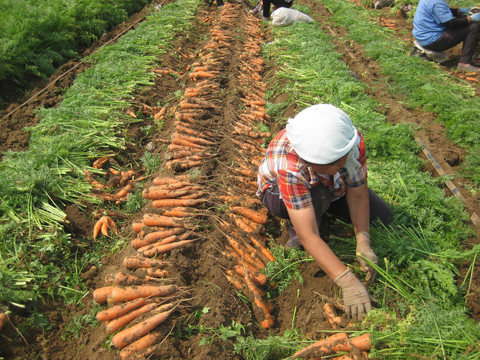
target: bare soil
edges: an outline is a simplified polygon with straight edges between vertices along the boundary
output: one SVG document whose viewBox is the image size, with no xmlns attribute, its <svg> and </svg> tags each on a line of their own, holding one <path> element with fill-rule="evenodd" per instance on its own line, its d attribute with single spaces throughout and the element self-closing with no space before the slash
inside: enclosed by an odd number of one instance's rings
<svg viewBox="0 0 480 360">
<path fill-rule="evenodd" d="M 206 334 L 180 334 L 178 324 L 193 324 L 207 328 L 217 328 L 221 325 L 229 326 L 233 321 L 241 324 L 256 337 L 279 334 L 294 326 L 310 337 L 321 337 L 321 330 L 332 330 L 324 316 L 323 309 L 324 300 L 335 297 L 334 283 L 312 262 L 301 263 L 300 267 L 304 282 L 300 285 L 297 281 L 272 302 L 275 322 L 272 328 L 264 330 L 254 322 L 259 321 L 258 312 L 237 296 L 237 290 L 226 280 L 225 271 L 232 268 L 232 260 L 224 256 L 225 246 L 225 230 L 221 222 L 233 223 L 228 217 L 214 210 L 226 204 L 217 197 L 229 192 L 253 199 L 255 190 L 246 179 L 233 175 L 232 162 L 238 162 L 239 147 L 232 141 L 231 125 L 238 120 L 238 111 L 247 92 L 236 78 L 245 55 L 244 43 L 237 37 L 232 37 L 230 45 L 225 48 L 217 69 L 221 74 L 218 81 L 222 89 L 208 100 L 217 106 L 206 116 L 202 117 L 201 131 L 213 133 L 212 138 L 217 148 L 216 157 L 198 167 L 199 175 L 192 182 L 198 183 L 209 196 L 206 202 L 198 207 L 199 217 L 194 225 L 203 227 L 196 235 L 194 244 L 171 252 L 167 258 L 170 263 L 168 280 L 180 286 L 184 301 L 160 328 L 165 337 L 150 359 L 240 359 L 229 343 L 215 339 L 200 346 L 199 342 Z M 174 114 L 176 104 L 171 104 L 162 133 L 147 138 L 141 127 L 153 125 L 152 112 L 144 104 L 154 108 L 165 101 L 176 91 L 196 86 L 186 71 L 197 62 L 205 61 L 206 36 L 214 26 L 233 29 L 244 29 L 248 19 L 248 7 L 236 3 L 226 5 L 223 10 L 206 6 L 198 13 L 193 36 L 178 37 L 175 47 L 179 53 L 162 56 L 163 68 L 179 70 L 181 77 L 158 76 L 152 88 L 144 89 L 136 95 L 135 104 L 131 110 L 145 112 L 145 122 L 125 128 L 125 134 L 138 141 L 116 156 L 115 161 L 122 166 L 138 164 L 147 147 L 167 161 L 172 157 L 168 147 L 172 134 L 176 132 Z M 104 325 L 83 329 L 77 338 L 71 335 L 64 336 L 73 318 L 88 314 L 95 305 L 90 292 L 86 297 L 82 308 L 52 303 L 47 299 L 43 309 L 54 327 L 48 332 L 29 331 L 20 339 L 12 326 L 6 328 L 0 340 L 0 352 L 7 359 L 93 359 L 102 360 L 118 358 L 116 350 L 111 350 L 106 343 L 107 336 Z M 336 45 L 344 60 L 359 78 L 369 84 L 372 96 L 378 99 L 390 123 L 407 122 L 418 125 L 417 135 L 434 155 L 446 173 L 454 176 L 466 153 L 446 138 L 444 128 L 435 121 L 435 114 L 410 110 L 402 106 L 402 101 L 389 91 L 379 65 L 367 57 L 359 43 L 342 41 L 347 34 L 345 30 L 335 26 Z M 0 115 L 0 125 L 4 130 L 0 136 L 0 152 L 28 150 L 28 133 L 22 129 L 36 124 L 35 110 L 39 107 L 55 107 L 61 100 L 62 90 L 70 85 L 86 65 L 79 60 L 67 63 L 53 76 L 48 84 L 41 84 L 31 92 L 33 96 L 11 104 Z M 120 252 L 102 259 L 101 269 L 95 266 L 87 267 L 82 275 L 90 291 L 105 285 L 106 275 L 125 270 L 122 263 L 125 256 L 137 254 L 131 245 Z M 90 215 L 97 209 L 90 205 L 83 209 L 73 203 L 66 210 L 70 222 L 68 229 L 75 240 L 80 242 L 91 237 L 94 220 Z M 144 214 L 156 211 L 150 203 L 138 213 L 114 218 L 120 228 L 120 235 L 129 241 L 135 238 L 130 225 L 141 220 Z M 267 225 L 255 234 L 264 235 L 267 227 L 270 235 L 266 244 L 284 244 L 287 237 L 284 222 L 270 217 Z M 480 317 L 480 271 L 476 269 L 468 302 L 473 318 L 478 321 Z M 333 31 L 329 21 L 330 13 L 320 4 L 311 0 L 297 0 L 311 8 L 315 19 L 326 31 Z M 84 54 L 89 53 L 133 27 L 145 14 L 139 13 L 128 22 L 118 27 Z M 465 189 L 463 180 L 455 184 L 465 198 L 466 208 L 471 215 L 480 213 L 478 198 Z M 400 38 L 404 38 L 404 29 L 411 30 L 411 25 L 403 16 L 391 16 L 387 9 L 383 9 L 384 16 L 396 21 Z M 275 64 L 266 64 L 263 70 L 263 83 L 276 71 Z M 156 177 L 181 177 L 182 172 L 163 169 Z M 195 324 L 189 314 L 205 308 L 210 309 Z M 252 169 L 258 154 L 240 155 Z M 326 239 L 334 231 L 345 231 L 328 222 L 325 226 Z M 269 36 L 268 28 L 257 25 L 266 42 Z M 453 63 L 441 67 L 456 76 Z M 24 314 L 14 314 L 14 324 L 20 323 Z M 459 48 L 451 50 L 451 58 L 458 57 Z M 287 109 L 286 117 L 295 114 L 297 109 Z M 433 167 L 428 166 L 424 169 L 438 176 Z M 411 43 L 411 36 L 403 40 Z M 473 238 L 470 243 L 477 243 L 478 239 Z M 446 187 L 446 195 L 452 196 Z M 273 125 L 272 132 L 278 131 Z"/>
</svg>

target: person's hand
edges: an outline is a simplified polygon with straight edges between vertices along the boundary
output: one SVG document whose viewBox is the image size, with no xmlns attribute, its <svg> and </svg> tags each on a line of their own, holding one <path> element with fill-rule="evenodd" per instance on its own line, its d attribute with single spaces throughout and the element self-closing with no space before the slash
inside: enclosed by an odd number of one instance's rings
<svg viewBox="0 0 480 360">
<path fill-rule="evenodd" d="M 361 255 L 366 258 L 373 263 L 377 265 L 377 256 L 373 251 L 370 246 L 370 234 L 364 231 L 361 231 L 356 234 L 357 241 L 356 252 L 357 256 Z M 366 279 L 367 284 L 372 283 L 375 279 L 377 273 L 365 260 L 358 256 L 358 260 L 361 266 L 362 271 L 366 272 Z"/>
<path fill-rule="evenodd" d="M 460 14 L 467 15 L 465 14 L 469 14 L 471 7 L 467 7 L 469 8 L 460 8 Z"/>
<path fill-rule="evenodd" d="M 469 15 L 472 20 L 472 22 L 479 22 L 480 20 L 480 12 L 476 12 L 478 13 L 475 13 L 471 15 Z"/>
<path fill-rule="evenodd" d="M 348 269 L 347 269 L 334 280 L 335 284 L 339 286 L 342 290 L 345 309 L 345 313 L 349 316 L 361 320 L 365 314 L 371 310 L 371 298 L 365 287 L 355 275 Z"/>
</svg>

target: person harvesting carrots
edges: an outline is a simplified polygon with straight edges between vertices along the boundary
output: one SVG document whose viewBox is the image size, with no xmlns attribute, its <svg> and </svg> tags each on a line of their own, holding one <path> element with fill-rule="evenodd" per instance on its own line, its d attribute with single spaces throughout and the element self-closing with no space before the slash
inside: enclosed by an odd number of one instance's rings
<svg viewBox="0 0 480 360">
<path fill-rule="evenodd" d="M 289 239 L 286 245 L 291 247 L 302 246 L 310 253 L 316 262 L 342 290 L 346 314 L 358 319 L 371 309 L 371 297 L 363 284 L 339 259 L 322 238 L 319 230 L 322 217 L 326 212 L 342 217 L 353 224 L 357 242 L 356 252 L 376 264 L 377 258 L 370 245 L 369 224 L 377 218 L 386 225 L 391 222 L 392 214 L 389 205 L 371 190 L 367 185 L 366 151 L 363 136 L 355 127 L 346 113 L 330 104 L 317 104 L 304 109 L 293 118 L 289 119 L 286 127 L 273 138 L 259 167 L 257 195 L 265 206 L 276 216 L 290 220 Z M 367 283 L 374 280 L 376 273 L 363 259 L 359 258 L 362 270 L 366 272 Z"/>
<path fill-rule="evenodd" d="M 472 8 L 458 8 L 450 7 L 445 0 L 420 0 L 417 7 L 413 22 L 414 27 L 412 33 L 415 38 L 424 49 L 439 52 L 452 48 L 461 42 L 463 42 L 461 55 L 457 66 L 457 70 L 467 72 L 479 72 L 480 68 L 472 63 L 475 52 L 479 30 L 480 12 L 470 14 Z"/>
</svg>

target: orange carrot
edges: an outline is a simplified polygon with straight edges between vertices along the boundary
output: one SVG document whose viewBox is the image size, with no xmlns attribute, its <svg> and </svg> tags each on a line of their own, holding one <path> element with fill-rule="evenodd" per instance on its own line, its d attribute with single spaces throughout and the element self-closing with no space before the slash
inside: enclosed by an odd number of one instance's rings
<svg viewBox="0 0 480 360">
<path fill-rule="evenodd" d="M 112 156 L 113 155 L 108 155 L 110 156 L 105 156 L 98 159 L 94 161 L 92 167 L 98 169 L 102 168 L 105 164 Z"/>
<path fill-rule="evenodd" d="M 142 257 L 129 256 L 124 258 L 123 264 L 127 269 L 144 268 L 164 268 L 168 266 L 168 262 L 162 260 L 146 258 Z"/>
<path fill-rule="evenodd" d="M 215 145 L 215 143 L 197 136 L 193 136 L 182 134 L 178 132 L 177 132 L 172 135 L 172 140 L 173 140 L 177 139 L 186 141 L 192 144 L 199 145 Z M 197 146 L 192 146 L 195 147 Z"/>
<path fill-rule="evenodd" d="M 371 349 L 372 345 L 371 341 L 371 337 L 369 333 L 367 333 L 356 337 L 350 338 L 350 344 L 363 351 L 366 351 Z"/>
<path fill-rule="evenodd" d="M 142 194 L 143 198 L 148 199 L 154 199 L 152 200 L 163 199 L 174 198 L 179 197 L 185 195 L 189 193 L 189 191 L 183 190 L 169 190 L 155 186 L 150 187 L 150 188 L 143 190 Z"/>
<path fill-rule="evenodd" d="M 160 119 L 164 117 L 167 111 L 167 106 L 165 106 L 161 108 L 158 112 L 154 114 L 154 119 L 156 120 Z"/>
<path fill-rule="evenodd" d="M 112 293 L 115 287 L 116 286 L 103 286 L 105 287 L 98 288 L 93 291 L 93 299 L 98 303 L 103 303 L 107 302 L 107 300 L 108 296 Z"/>
<path fill-rule="evenodd" d="M 151 300 L 147 300 L 143 298 L 138 298 L 131 301 L 116 305 L 104 310 L 98 312 L 96 316 L 97 320 L 102 321 L 108 321 L 116 318 L 123 315 L 132 310 L 141 307 L 152 301 Z"/>
<path fill-rule="evenodd" d="M 174 144 L 190 148 L 198 149 L 203 150 L 204 148 L 204 146 L 187 140 L 183 138 L 181 138 L 177 136 L 172 136 L 172 138 L 171 143 Z"/>
<path fill-rule="evenodd" d="M 136 285 L 143 284 L 145 281 L 133 275 L 122 273 L 124 272 L 118 272 L 116 273 L 107 275 L 106 280 L 105 278 L 106 284 L 110 282 L 116 285 Z"/>
<path fill-rule="evenodd" d="M 183 241 L 178 241 L 166 244 L 160 244 L 150 249 L 143 252 L 143 255 L 147 257 L 152 257 L 159 254 L 163 254 L 173 250 L 184 246 L 196 240 L 181 240 Z"/>
<path fill-rule="evenodd" d="M 112 339 L 112 343 L 117 349 L 123 348 L 132 343 L 138 339 L 142 337 L 166 320 L 167 320 L 172 310 L 167 311 L 159 313 L 146 320 L 131 327 L 123 330 L 116 334 Z"/>
<path fill-rule="evenodd" d="M 122 198 L 128 195 L 133 189 L 134 188 L 132 184 L 126 184 L 124 188 L 119 191 L 115 194 L 115 197 L 120 198 Z"/>
<path fill-rule="evenodd" d="M 168 228 L 168 229 L 157 231 L 147 234 L 144 238 L 145 240 L 150 242 L 150 243 L 169 237 L 173 235 L 177 235 L 181 234 L 186 231 L 185 230 L 184 228 Z"/>
<path fill-rule="evenodd" d="M 179 181 L 175 179 L 164 177 L 157 177 L 153 179 L 154 186 L 155 185 L 159 185 L 174 184 L 179 183 Z"/>
<path fill-rule="evenodd" d="M 264 256 L 271 261 L 275 261 L 276 260 L 272 253 L 255 238 L 252 236 L 250 239 L 255 246 L 255 247 L 259 249 Z"/>
<path fill-rule="evenodd" d="M 168 276 L 168 271 L 160 269 L 150 268 L 145 268 L 141 270 L 144 270 L 150 277 L 157 278 L 163 278 L 167 276 Z"/>
<path fill-rule="evenodd" d="M 248 271 L 248 274 L 254 283 L 261 286 L 265 285 L 267 281 L 267 277 L 263 274 L 259 272 Z M 244 276 L 245 276 L 246 272 L 244 267 L 239 265 L 234 265 L 234 269 L 239 275 Z"/>
<path fill-rule="evenodd" d="M 100 233 L 103 225 L 106 224 L 105 221 L 104 217 L 101 217 L 95 224 L 93 230 L 93 239 L 96 239 Z"/>
<path fill-rule="evenodd" d="M 328 322 L 329 322 L 333 329 L 335 329 L 343 323 L 341 322 L 343 322 L 341 317 L 337 316 L 336 312 L 332 305 L 329 303 L 325 303 L 324 306 L 324 311 Z"/>
<path fill-rule="evenodd" d="M 230 209 L 259 224 L 266 224 L 268 217 L 266 214 L 263 214 L 251 209 L 239 206 L 235 206 Z"/>
<path fill-rule="evenodd" d="M 177 291 L 177 286 L 175 285 L 154 286 L 150 285 L 142 285 L 138 286 L 114 287 L 109 296 L 107 300 L 109 304 L 115 304 L 132 300 L 143 297 L 142 298 L 171 295 Z"/>
<path fill-rule="evenodd" d="M 165 207 L 188 206 L 192 207 L 203 203 L 207 200 L 203 199 L 161 199 L 159 200 L 154 200 L 152 203 L 153 207 L 160 208 Z"/>
<path fill-rule="evenodd" d="M 182 220 L 182 218 L 170 217 L 160 215 L 156 214 L 144 214 L 143 221 L 145 225 L 150 226 L 173 227 L 184 227 L 184 225 L 180 223 Z M 163 200 L 156 200 L 153 202 L 158 201 L 165 201 Z M 167 199 L 170 200 L 172 199 Z"/>
<path fill-rule="evenodd" d="M 334 353 L 338 351 L 349 351 L 349 347 L 344 345 L 348 343 L 348 338 L 346 333 L 342 332 L 341 333 L 337 333 L 325 339 L 320 340 L 296 352 L 292 357 L 292 359 L 299 358 L 306 358 L 317 357 L 327 355 Z M 339 346 L 340 343 L 343 346 Z"/>
<path fill-rule="evenodd" d="M 254 304 L 262 311 L 264 318 L 259 324 L 265 329 L 267 329 L 274 325 L 274 320 L 272 314 L 271 316 L 270 309 L 271 307 L 266 303 L 258 289 L 247 274 L 244 277 L 248 290 L 253 298 L 252 304 Z"/>
<path fill-rule="evenodd" d="M 137 340 L 133 342 L 129 345 L 122 349 L 119 354 L 122 360 L 128 360 L 133 359 L 133 357 L 148 348 L 148 347 L 158 343 L 162 336 L 162 332 L 156 331 L 147 334 L 141 337 Z M 145 354 L 142 354 L 142 359 L 146 358 Z"/>
<path fill-rule="evenodd" d="M 177 235 L 174 235 L 161 239 L 157 241 L 149 242 L 145 242 L 144 240 L 136 239 L 139 241 L 133 242 L 132 240 L 132 245 L 137 248 L 138 252 L 145 256 L 144 252 L 147 251 L 151 250 L 160 245 L 167 244 L 177 241 L 178 239 Z M 139 245 L 144 245 L 142 246 L 136 247 Z"/>
<path fill-rule="evenodd" d="M 255 232 L 256 229 L 247 224 L 246 221 L 238 216 L 232 215 L 234 214 L 229 214 L 233 219 L 237 227 L 243 231 L 248 233 L 252 233 Z"/>
<path fill-rule="evenodd" d="M 96 189 L 105 189 L 105 185 L 94 179 L 92 175 L 88 170 L 84 169 L 84 175 L 87 181 L 88 182 Z"/>
<path fill-rule="evenodd" d="M 107 334 L 111 334 L 119 330 L 127 325 L 136 318 L 157 308 L 159 305 L 155 303 L 150 303 L 138 308 L 133 310 L 125 314 L 110 321 L 106 324 Z"/>
<path fill-rule="evenodd" d="M 187 207 L 175 207 L 171 209 L 164 209 L 161 213 L 161 215 L 165 216 L 181 218 L 181 217 L 185 217 L 197 215 L 193 212 L 189 211 Z"/>
<path fill-rule="evenodd" d="M 139 233 L 144 225 L 144 223 L 142 222 L 136 222 L 132 223 L 132 228 L 134 232 Z"/>
</svg>

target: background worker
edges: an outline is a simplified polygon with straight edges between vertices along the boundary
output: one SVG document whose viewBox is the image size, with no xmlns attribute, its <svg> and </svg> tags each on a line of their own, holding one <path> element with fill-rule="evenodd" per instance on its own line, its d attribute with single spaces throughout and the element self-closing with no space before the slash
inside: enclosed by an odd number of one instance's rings
<svg viewBox="0 0 480 360">
<path fill-rule="evenodd" d="M 265 206 L 275 215 L 290 220 L 293 226 L 289 228 L 289 239 L 286 246 L 302 246 L 309 252 L 316 262 L 335 283 L 342 288 L 343 299 L 347 315 L 360 318 L 371 309 L 371 298 L 365 287 L 359 280 L 339 259 L 322 238 L 319 230 L 322 216 L 327 211 L 343 217 L 352 222 L 357 240 L 356 252 L 376 264 L 377 258 L 370 246 L 369 226 L 371 221 L 378 218 L 385 224 L 390 223 L 392 216 L 390 207 L 367 186 L 366 152 L 363 137 L 354 126 L 346 113 L 330 104 L 317 104 L 305 109 L 287 123 L 286 128 L 282 130 L 273 138 L 259 167 L 257 195 Z M 366 282 L 371 282 L 375 277 L 375 272 L 363 259 L 359 259 L 363 271 L 367 272 Z"/>
<path fill-rule="evenodd" d="M 475 66 L 472 62 L 475 51 L 479 29 L 480 13 L 468 15 L 470 8 L 451 8 L 445 0 L 420 0 L 414 17 L 412 34 L 421 46 L 428 50 L 439 52 L 444 51 L 453 47 L 463 41 L 462 51 L 459 62 L 457 66 L 457 70 L 468 72 L 476 72 L 480 71 L 479 67 Z"/>
<path fill-rule="evenodd" d="M 293 0 L 262 0 L 263 4 L 263 21 L 269 21 L 270 17 L 270 9 L 272 4 L 277 8 L 283 7 L 288 8 L 290 8 L 293 4 Z"/>
</svg>

